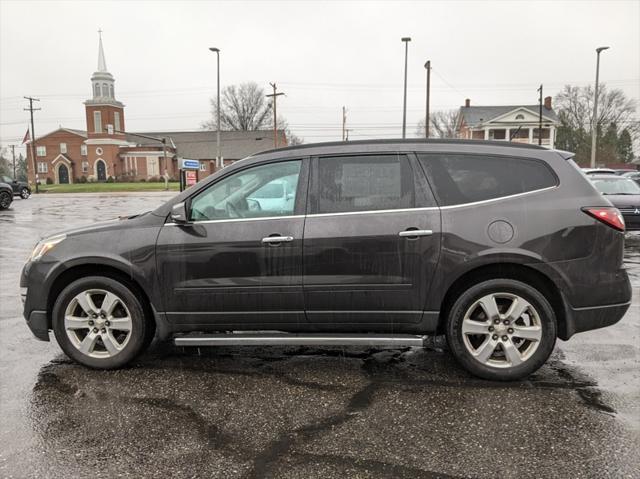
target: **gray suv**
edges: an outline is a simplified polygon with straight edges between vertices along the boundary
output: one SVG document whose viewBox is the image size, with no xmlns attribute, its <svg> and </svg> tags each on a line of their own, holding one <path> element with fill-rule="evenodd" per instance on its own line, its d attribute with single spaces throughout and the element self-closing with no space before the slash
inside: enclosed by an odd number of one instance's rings
<svg viewBox="0 0 640 479">
<path fill-rule="evenodd" d="M 612 325 L 621 319 L 630 305 L 631 287 L 622 263 L 624 220 L 610 202 L 598 193 L 565 152 L 499 142 L 390 140 L 302 145 L 257 154 L 220 171 L 151 212 L 52 235 L 38 243 L 21 276 L 26 321 L 36 337 L 47 341 L 51 329 L 63 350 L 78 362 L 93 368 L 117 368 L 129 362 L 148 345 L 155 335 L 181 346 L 271 344 L 404 346 L 421 345 L 425 335 L 445 334 L 452 354 L 469 372 L 487 379 L 510 380 L 522 378 L 539 368 L 550 355 L 557 337 L 566 340 L 576 333 Z"/>
</svg>

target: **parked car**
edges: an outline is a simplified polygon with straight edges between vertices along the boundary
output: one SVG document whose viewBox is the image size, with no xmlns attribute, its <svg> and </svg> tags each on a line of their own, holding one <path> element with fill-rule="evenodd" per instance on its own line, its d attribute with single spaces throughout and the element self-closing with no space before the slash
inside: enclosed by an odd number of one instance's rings
<svg viewBox="0 0 640 479">
<path fill-rule="evenodd" d="M 615 173 L 618 175 L 622 176 L 628 173 L 634 173 L 638 171 L 635 169 L 625 168 L 623 169 L 614 169 Z"/>
<path fill-rule="evenodd" d="M 623 177 L 632 179 L 634 181 L 639 184 L 640 184 L 640 171 L 634 171 L 636 172 L 631 172 L 625 173 L 622 175 Z"/>
<path fill-rule="evenodd" d="M 5 183 L 0 182 L 0 210 L 8 209 L 13 201 L 13 192 L 11 186 Z"/>
<path fill-rule="evenodd" d="M 7 176 L 0 177 L 0 181 L 7 184 L 12 188 L 14 196 L 19 196 L 23 199 L 28 199 L 31 194 L 31 190 L 27 182 L 18 181 Z"/>
<path fill-rule="evenodd" d="M 511 380 L 525 377 L 545 363 L 558 337 L 565 340 L 579 332 L 611 325 L 622 319 L 631 302 L 630 282 L 622 265 L 624 224 L 617 209 L 595 189 L 567 154 L 531 145 L 457 140 L 387 140 L 303 145 L 265 152 L 239 161 L 196 184 L 152 212 L 50 235 L 37 244 L 20 277 L 26 322 L 37 339 L 48 340 L 50 329 L 67 355 L 88 367 L 106 369 L 124 366 L 149 344 L 156 331 L 159 338 L 171 338 L 177 346 L 268 344 L 422 346 L 424 335 L 445 334 L 453 356 L 471 373 L 487 379 Z M 256 192 L 283 179 L 296 186 L 292 201 L 272 210 L 252 207 Z"/>
<path fill-rule="evenodd" d="M 612 169 L 604 168 L 582 168 L 582 170 L 586 175 L 601 174 L 605 174 L 616 175 L 618 174 L 616 170 Z"/>
<path fill-rule="evenodd" d="M 617 176 L 613 177 L 609 175 L 595 175 L 590 178 L 597 190 L 616 206 L 621 213 L 623 217 L 628 231 L 635 231 L 640 230 L 640 185 L 630 178 Z"/>
</svg>

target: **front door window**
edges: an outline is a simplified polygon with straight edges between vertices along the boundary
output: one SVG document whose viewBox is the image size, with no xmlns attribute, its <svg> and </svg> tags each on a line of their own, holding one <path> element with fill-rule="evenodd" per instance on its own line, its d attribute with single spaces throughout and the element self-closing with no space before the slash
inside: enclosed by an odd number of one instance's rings
<svg viewBox="0 0 640 479">
<path fill-rule="evenodd" d="M 195 221 L 242 218 L 277 217 L 293 215 L 301 164 L 301 160 L 296 160 L 265 165 L 244 170 L 221 180 L 196 196 L 191 202 L 191 220 Z"/>
</svg>

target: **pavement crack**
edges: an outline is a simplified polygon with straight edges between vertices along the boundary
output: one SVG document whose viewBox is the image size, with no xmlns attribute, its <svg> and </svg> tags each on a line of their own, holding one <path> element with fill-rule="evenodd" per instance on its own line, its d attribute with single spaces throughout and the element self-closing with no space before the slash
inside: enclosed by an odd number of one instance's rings
<svg viewBox="0 0 640 479">
<path fill-rule="evenodd" d="M 349 420 L 363 410 L 370 406 L 374 394 L 380 386 L 372 382 L 353 394 L 346 406 L 342 411 L 291 431 L 283 432 L 264 449 L 261 453 L 254 457 L 253 466 L 246 476 L 251 479 L 266 477 L 276 462 L 283 456 L 287 454 L 295 444 L 306 442 Z"/>
</svg>

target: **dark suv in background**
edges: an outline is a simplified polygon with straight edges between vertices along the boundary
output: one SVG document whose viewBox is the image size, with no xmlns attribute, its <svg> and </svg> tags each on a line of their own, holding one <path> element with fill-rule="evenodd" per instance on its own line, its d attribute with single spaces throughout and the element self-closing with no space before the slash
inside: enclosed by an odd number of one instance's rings
<svg viewBox="0 0 640 479">
<path fill-rule="evenodd" d="M 13 194 L 15 196 L 19 196 L 23 199 L 28 199 L 31 194 L 31 190 L 28 183 L 26 182 L 13 179 L 11 177 L 4 175 L 6 176 L 0 176 L 0 181 L 8 185 L 12 188 Z"/>
<path fill-rule="evenodd" d="M 297 146 L 262 153 L 240 161 L 193 186 L 154 211 L 53 235 L 38 243 L 22 274 L 25 319 L 36 337 L 47 341 L 51 328 L 63 350 L 80 363 L 95 368 L 116 368 L 129 362 L 149 344 L 155 332 L 161 338 L 173 337 L 177 345 L 260 344 L 323 344 L 405 346 L 422 344 L 423 335 L 444 333 L 454 357 L 469 371 L 484 378 L 503 380 L 522 378 L 543 365 L 558 338 L 569 339 L 573 334 L 617 323 L 629 307 L 632 290 L 622 264 L 624 223 L 618 211 L 598 193 L 566 153 L 538 147 L 492 142 L 386 140 Z"/>
</svg>

